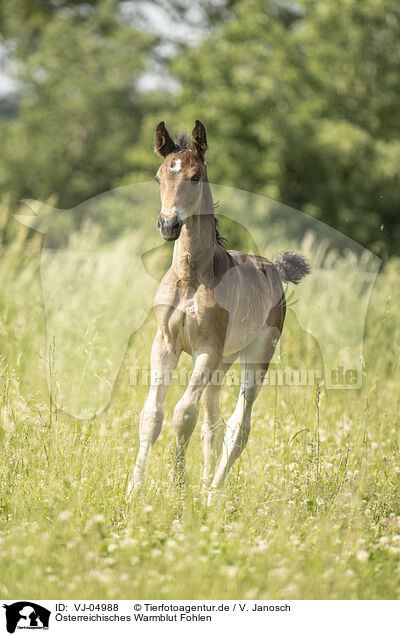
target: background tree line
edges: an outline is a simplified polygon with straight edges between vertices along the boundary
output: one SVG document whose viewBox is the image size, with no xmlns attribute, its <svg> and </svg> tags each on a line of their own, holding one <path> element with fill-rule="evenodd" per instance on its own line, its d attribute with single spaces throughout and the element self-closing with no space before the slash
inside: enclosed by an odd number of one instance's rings
<svg viewBox="0 0 400 636">
<path fill-rule="evenodd" d="M 152 178 L 158 162 L 152 151 L 154 126 L 164 118 L 172 130 L 184 126 L 189 129 L 198 117 L 208 126 L 210 146 L 209 159 L 211 180 L 267 196 L 304 211 L 339 230 L 384 257 L 396 252 L 400 243 L 399 196 L 400 137 L 399 76 L 400 4 L 397 0 L 302 0 L 298 2 L 279 0 L 202 0 L 195 5 L 188 0 L 134 2 L 113 0 L 17 0 L 1 4 L 0 35 L 2 70 L 13 79 L 13 87 L 0 98 L 0 190 L 11 202 L 11 212 L 21 198 L 53 199 L 58 207 L 69 208 L 112 187 Z"/>
</svg>

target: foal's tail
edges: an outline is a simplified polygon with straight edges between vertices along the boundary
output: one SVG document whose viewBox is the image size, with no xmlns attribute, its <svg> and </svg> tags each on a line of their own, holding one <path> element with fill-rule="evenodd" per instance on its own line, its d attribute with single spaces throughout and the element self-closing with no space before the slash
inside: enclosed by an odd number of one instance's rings
<svg viewBox="0 0 400 636">
<path fill-rule="evenodd" d="M 276 255 L 274 262 L 274 264 L 278 271 L 282 280 L 282 281 L 297 284 L 307 275 L 312 271 L 310 265 L 302 255 L 291 251 L 287 251 Z"/>
</svg>

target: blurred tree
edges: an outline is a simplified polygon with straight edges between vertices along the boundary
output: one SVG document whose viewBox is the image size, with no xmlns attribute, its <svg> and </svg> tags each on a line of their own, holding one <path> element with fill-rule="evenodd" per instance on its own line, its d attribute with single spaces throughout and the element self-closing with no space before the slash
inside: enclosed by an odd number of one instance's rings
<svg viewBox="0 0 400 636">
<path fill-rule="evenodd" d="M 0 188 L 15 200 L 23 197 L 48 198 L 55 193 L 59 207 L 70 207 L 115 185 L 152 177 L 159 162 L 152 152 L 154 127 L 159 119 L 166 119 L 171 132 L 184 124 L 190 129 L 198 117 L 208 126 L 210 179 L 277 199 L 326 222 L 382 255 L 396 251 L 400 243 L 399 200 L 400 129 L 398 55 L 400 28 L 400 3 L 395 0 L 297 0 L 183 0 L 47 0 L 18 0 L 0 5 L 0 53 L 5 50 L 18 86 L 14 98 L 0 102 Z"/>
<path fill-rule="evenodd" d="M 84 20 L 93 7 L 99 4 L 99 0 L 51 0 L 47 2 L 40 0 L 13 0 L 13 2 L 4 2 L 0 4 L 0 33 L 3 40 L 7 42 L 11 41 L 14 54 L 16 53 L 20 55 L 31 50 L 49 20 L 61 14 L 68 9 L 74 9 L 76 17 L 80 16 Z"/>
<path fill-rule="evenodd" d="M 302 0 L 301 4 L 268 0 L 242 0 L 233 7 L 234 16 L 194 48 L 182 51 L 173 62 L 172 71 L 182 86 L 168 120 L 172 127 L 181 123 L 191 126 L 196 117 L 207 123 L 210 142 L 209 164 L 212 180 L 266 195 L 311 214 L 379 253 L 396 250 L 400 244 L 399 201 L 400 129 L 398 55 L 398 43 L 400 39 L 400 3 L 395 0 L 365 0 L 357 4 L 350 0 Z"/>
<path fill-rule="evenodd" d="M 15 94 L 3 97 L 0 103 L 0 131 L 2 146 L 0 161 L 0 187 L 16 200 L 22 197 L 45 198 L 53 197 L 61 207 L 70 207 L 123 181 L 130 167 L 126 151 L 136 148 L 144 115 L 156 120 L 152 115 L 168 102 L 172 88 L 168 86 L 165 66 L 184 42 L 201 33 L 217 21 L 228 17 L 237 0 L 199 0 L 195 8 L 189 0 L 155 0 L 148 2 L 123 0 L 15 0 L 0 5 L 0 42 L 5 52 L 6 70 L 17 81 Z M 134 161 L 135 181 L 146 175 L 140 167 L 149 163 L 152 146 L 137 150 L 142 160 Z"/>
<path fill-rule="evenodd" d="M 43 3 L 29 3 L 19 0 L 16 4 L 20 11 L 25 8 L 28 16 L 20 19 L 32 36 L 31 21 L 39 25 L 30 45 L 23 45 L 23 60 L 17 44 L 14 48 L 15 75 L 18 82 L 18 117 L 0 120 L 0 133 L 2 141 L 2 159 L 0 163 L 0 185 L 3 191 L 10 192 L 15 200 L 22 197 L 47 198 L 55 193 L 59 207 L 71 207 L 93 195 L 111 188 L 126 170 L 126 150 L 137 141 L 142 118 L 151 107 L 151 98 L 138 89 L 138 82 L 146 70 L 149 58 L 159 38 L 124 21 L 116 9 L 118 3 L 107 0 L 94 3 L 96 7 L 70 2 L 61 2 L 63 10 L 46 19 Z M 23 38 L 14 38 L 16 15 L 9 24 L 7 44 L 12 49 L 14 41 L 21 45 Z"/>
</svg>

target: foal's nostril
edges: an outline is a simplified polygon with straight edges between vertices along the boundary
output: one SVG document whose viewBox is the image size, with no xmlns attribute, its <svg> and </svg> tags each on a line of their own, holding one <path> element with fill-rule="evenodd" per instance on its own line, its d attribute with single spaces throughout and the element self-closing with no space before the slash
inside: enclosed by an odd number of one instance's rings
<svg viewBox="0 0 400 636">
<path fill-rule="evenodd" d="M 157 223 L 157 227 L 165 240 L 175 240 L 179 237 L 182 224 L 182 222 L 177 215 L 173 218 L 166 219 L 163 217 L 159 216 Z"/>
<path fill-rule="evenodd" d="M 171 229 L 173 233 L 177 231 L 180 227 L 181 224 L 178 218 L 175 218 L 173 222 L 171 228 Z"/>
</svg>

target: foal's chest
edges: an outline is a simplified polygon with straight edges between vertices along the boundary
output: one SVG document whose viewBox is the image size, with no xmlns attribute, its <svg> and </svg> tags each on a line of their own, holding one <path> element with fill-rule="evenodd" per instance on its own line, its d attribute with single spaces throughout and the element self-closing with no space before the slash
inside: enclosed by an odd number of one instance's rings
<svg viewBox="0 0 400 636">
<path fill-rule="evenodd" d="M 216 335 L 219 340 L 220 338 L 222 347 L 225 337 L 227 321 L 225 315 L 227 313 L 216 304 L 212 290 L 208 288 L 204 285 L 200 285 L 197 289 L 190 289 L 180 290 L 177 300 L 176 306 L 172 307 L 167 320 L 168 321 L 167 328 L 172 337 L 180 341 L 183 349 L 191 354 L 197 350 L 205 341 L 209 341 L 210 337 L 214 341 Z"/>
<path fill-rule="evenodd" d="M 200 329 L 205 320 L 210 317 L 210 313 L 214 304 L 212 295 L 203 285 L 196 289 L 180 290 L 177 305 L 174 307 L 169 320 L 171 330 L 182 330 L 186 332 L 191 332 L 192 330 Z"/>
</svg>

